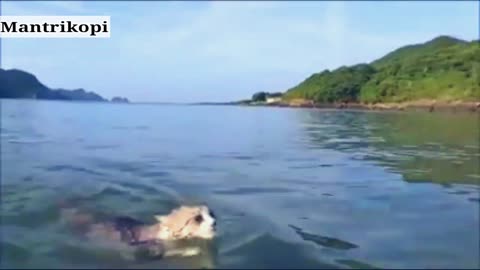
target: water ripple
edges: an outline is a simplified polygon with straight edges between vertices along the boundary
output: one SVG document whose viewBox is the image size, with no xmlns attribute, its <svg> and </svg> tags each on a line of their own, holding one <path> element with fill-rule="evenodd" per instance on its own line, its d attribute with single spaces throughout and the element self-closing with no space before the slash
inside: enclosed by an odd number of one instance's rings
<svg viewBox="0 0 480 270">
<path fill-rule="evenodd" d="M 52 166 L 49 166 L 39 167 L 44 169 L 47 171 L 55 172 L 60 171 L 71 171 L 84 173 L 93 175 L 102 176 L 106 175 L 106 174 L 89 169 L 81 167 L 69 165 L 56 165 Z"/>
</svg>

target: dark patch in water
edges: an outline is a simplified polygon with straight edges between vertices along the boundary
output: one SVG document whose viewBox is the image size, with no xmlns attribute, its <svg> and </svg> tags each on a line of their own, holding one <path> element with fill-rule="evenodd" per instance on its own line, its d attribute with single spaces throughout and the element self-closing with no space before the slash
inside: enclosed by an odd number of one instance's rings
<svg viewBox="0 0 480 270">
<path fill-rule="evenodd" d="M 339 239 L 328 237 L 312 234 L 304 232 L 303 231 L 302 229 L 292 225 L 287 225 L 290 227 L 300 236 L 303 240 L 315 243 L 315 244 L 330 248 L 332 248 L 342 250 L 346 250 L 351 249 L 359 247 L 358 246 L 352 243 L 347 242 Z"/>
<path fill-rule="evenodd" d="M 292 192 L 292 190 L 283 188 L 262 188 L 246 187 L 242 187 L 244 188 L 240 188 L 221 190 L 216 190 L 212 192 L 216 194 L 231 195 L 246 195 L 250 194 L 269 193 L 285 193 Z"/>
<path fill-rule="evenodd" d="M 25 182 L 30 182 L 34 179 L 33 178 L 32 176 L 25 176 L 27 177 L 23 177 L 22 180 Z"/>
<path fill-rule="evenodd" d="M 334 196 L 332 194 L 328 193 L 324 193 L 321 195 L 326 196 Z"/>
<path fill-rule="evenodd" d="M 329 164 L 320 164 L 319 167 L 332 167 L 335 165 Z"/>
<path fill-rule="evenodd" d="M 458 190 L 456 191 L 448 192 L 448 194 L 452 194 L 461 195 L 469 194 L 471 192 L 463 190 Z"/>
<path fill-rule="evenodd" d="M 255 159 L 251 156 L 246 156 L 238 155 L 236 156 L 232 156 L 233 159 L 242 160 L 250 160 Z"/>
<path fill-rule="evenodd" d="M 468 201 L 480 203 L 480 198 L 468 198 Z"/>
</svg>

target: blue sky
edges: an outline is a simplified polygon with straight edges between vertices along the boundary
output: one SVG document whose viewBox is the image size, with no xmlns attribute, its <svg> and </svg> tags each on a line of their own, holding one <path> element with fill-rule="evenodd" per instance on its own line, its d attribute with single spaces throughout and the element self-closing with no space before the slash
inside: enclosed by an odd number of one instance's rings
<svg viewBox="0 0 480 270">
<path fill-rule="evenodd" d="M 49 87 L 70 89 L 81 88 L 98 93 L 107 98 L 117 95 L 125 96 L 135 101 L 182 102 L 207 101 L 227 101 L 248 98 L 256 91 L 284 91 L 300 82 L 313 73 L 346 65 L 372 61 L 394 49 L 407 44 L 424 42 L 439 35 L 448 35 L 469 40 L 478 39 L 478 24 L 479 2 L 463 2 L 132 2 L 1 2 L 3 15 L 111 15 L 111 39 L 2 39 L 2 68 L 19 68 L 34 74 Z"/>
</svg>

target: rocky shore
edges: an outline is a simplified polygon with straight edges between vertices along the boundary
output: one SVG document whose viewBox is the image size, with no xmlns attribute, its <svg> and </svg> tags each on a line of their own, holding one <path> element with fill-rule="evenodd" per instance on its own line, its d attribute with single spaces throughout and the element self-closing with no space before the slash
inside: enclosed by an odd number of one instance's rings
<svg viewBox="0 0 480 270">
<path fill-rule="evenodd" d="M 449 111 L 456 112 L 454 111 L 473 112 L 480 112 L 480 102 L 465 102 L 461 101 L 449 102 L 430 100 L 422 100 L 409 102 L 393 103 L 376 103 L 372 104 L 352 103 L 342 102 L 344 103 L 314 103 L 313 101 L 305 100 L 291 100 L 289 101 L 284 101 L 272 103 L 263 103 L 259 102 L 251 103 L 242 103 L 238 105 L 251 106 L 284 107 L 293 108 L 309 108 L 342 109 L 369 110 L 402 111 L 407 110 L 435 112 L 436 111 Z"/>
</svg>

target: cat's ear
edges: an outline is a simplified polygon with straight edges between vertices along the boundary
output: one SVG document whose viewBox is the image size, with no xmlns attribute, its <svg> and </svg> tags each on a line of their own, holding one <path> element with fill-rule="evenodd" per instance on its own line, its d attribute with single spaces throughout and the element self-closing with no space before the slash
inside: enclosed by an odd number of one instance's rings
<svg viewBox="0 0 480 270">
<path fill-rule="evenodd" d="M 165 218 L 164 216 L 159 215 L 155 215 L 154 217 L 157 221 L 161 223 L 164 222 Z"/>
</svg>

